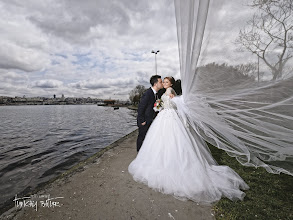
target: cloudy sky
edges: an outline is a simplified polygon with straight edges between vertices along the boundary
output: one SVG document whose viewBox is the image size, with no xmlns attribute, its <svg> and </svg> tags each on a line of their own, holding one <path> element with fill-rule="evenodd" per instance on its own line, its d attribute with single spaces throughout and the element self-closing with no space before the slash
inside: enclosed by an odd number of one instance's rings
<svg viewBox="0 0 293 220">
<path fill-rule="evenodd" d="M 120 0 L 24 0 L 0 0 L 0 95 L 13 96 L 40 96 L 51 97 L 55 94 L 59 97 L 63 94 L 67 97 L 84 97 L 121 99 L 126 100 L 130 91 L 137 85 L 149 86 L 149 77 L 155 73 L 155 57 L 151 50 L 160 50 L 157 56 L 158 74 L 164 76 L 174 76 L 176 80 L 180 77 L 179 70 L 179 58 L 174 4 L 173 0 L 146 0 L 142 1 Z M 246 63 L 257 63 L 257 57 L 247 52 L 237 52 L 235 42 L 240 30 L 244 27 L 255 11 L 246 6 L 248 1 L 238 0 L 211 0 L 201 55 L 199 62 L 200 66 L 212 62 L 235 64 Z M 271 73 L 264 63 L 260 62 L 260 71 L 266 71 L 268 79 L 271 78 Z"/>
<path fill-rule="evenodd" d="M 171 75 L 178 78 L 179 74 L 178 48 L 174 7 L 173 1 L 167 0 L 136 1 L 122 0 L 117 1 L 91 0 L 44 0 L 40 1 L 32 0 L 0 0 L 0 95 L 15 96 L 41 96 L 52 97 L 55 93 L 59 98 L 63 93 L 65 96 L 110 98 L 119 99 L 127 99 L 129 91 L 139 84 L 149 86 L 149 77 L 155 73 L 155 57 L 151 50 L 160 50 L 157 56 L 158 74 L 165 76 Z"/>
</svg>

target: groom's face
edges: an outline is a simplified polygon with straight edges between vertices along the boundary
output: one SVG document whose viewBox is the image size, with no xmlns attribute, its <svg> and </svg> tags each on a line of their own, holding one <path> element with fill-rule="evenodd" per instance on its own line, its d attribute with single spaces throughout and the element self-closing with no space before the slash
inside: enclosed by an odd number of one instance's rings
<svg viewBox="0 0 293 220">
<path fill-rule="evenodd" d="M 162 89 L 163 88 L 162 79 L 160 78 L 158 78 L 158 83 L 157 81 L 156 86 L 158 89 Z"/>
</svg>

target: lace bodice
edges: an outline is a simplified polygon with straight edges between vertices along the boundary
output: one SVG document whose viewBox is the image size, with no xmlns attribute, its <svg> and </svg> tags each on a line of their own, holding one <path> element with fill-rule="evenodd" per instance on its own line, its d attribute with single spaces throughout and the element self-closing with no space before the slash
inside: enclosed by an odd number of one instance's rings
<svg viewBox="0 0 293 220">
<path fill-rule="evenodd" d="M 176 93 L 174 89 L 170 87 L 168 88 L 167 88 L 166 92 L 163 94 L 161 98 L 163 102 L 163 108 L 166 109 L 176 109 L 176 105 L 172 100 L 169 95 L 172 94 L 176 95 Z"/>
</svg>

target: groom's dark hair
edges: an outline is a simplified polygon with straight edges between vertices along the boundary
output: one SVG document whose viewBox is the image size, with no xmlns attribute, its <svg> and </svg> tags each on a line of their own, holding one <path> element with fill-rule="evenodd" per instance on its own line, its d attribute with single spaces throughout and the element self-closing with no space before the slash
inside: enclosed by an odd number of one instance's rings
<svg viewBox="0 0 293 220">
<path fill-rule="evenodd" d="M 150 83 L 153 87 L 155 83 L 157 83 L 159 78 L 161 78 L 161 76 L 159 75 L 153 75 L 150 79 Z"/>
</svg>

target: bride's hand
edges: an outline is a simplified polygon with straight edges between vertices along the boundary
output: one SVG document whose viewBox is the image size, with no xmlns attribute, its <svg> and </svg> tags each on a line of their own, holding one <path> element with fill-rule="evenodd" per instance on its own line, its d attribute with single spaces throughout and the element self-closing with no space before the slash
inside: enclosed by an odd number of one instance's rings
<svg viewBox="0 0 293 220">
<path fill-rule="evenodd" d="M 174 94 L 171 94 L 169 95 L 171 99 L 174 98 Z"/>
</svg>

